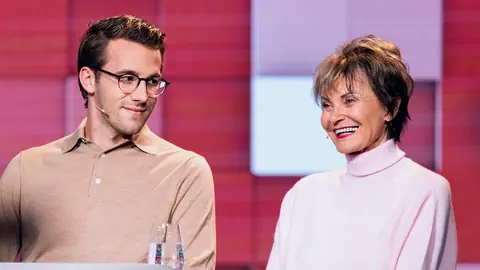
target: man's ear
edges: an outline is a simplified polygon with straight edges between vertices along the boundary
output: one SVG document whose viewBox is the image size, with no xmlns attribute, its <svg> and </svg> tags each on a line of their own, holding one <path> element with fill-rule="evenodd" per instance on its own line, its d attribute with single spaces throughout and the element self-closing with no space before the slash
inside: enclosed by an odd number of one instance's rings
<svg viewBox="0 0 480 270">
<path fill-rule="evenodd" d="M 388 112 L 388 109 L 386 112 L 385 119 L 384 117 L 385 122 L 389 122 L 393 120 L 398 112 L 401 101 L 401 99 L 400 98 L 396 98 L 394 102 L 394 108 L 392 113 Z"/>
<path fill-rule="evenodd" d="M 94 94 L 95 90 L 95 80 L 96 80 L 94 72 L 90 68 L 86 67 L 82 67 L 78 75 L 79 76 L 79 80 L 82 86 L 89 95 L 90 95 Z"/>
</svg>

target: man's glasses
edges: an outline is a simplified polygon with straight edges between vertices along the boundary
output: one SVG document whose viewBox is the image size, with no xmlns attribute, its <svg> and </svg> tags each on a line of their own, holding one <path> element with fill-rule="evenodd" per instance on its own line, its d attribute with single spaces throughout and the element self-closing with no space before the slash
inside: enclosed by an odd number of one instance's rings
<svg viewBox="0 0 480 270">
<path fill-rule="evenodd" d="M 117 78 L 118 82 L 118 86 L 124 94 L 130 94 L 134 92 L 139 86 L 141 81 L 145 81 L 146 84 L 147 94 L 150 97 L 155 98 L 163 94 L 170 82 L 159 76 L 158 77 L 142 78 L 134 74 L 128 73 L 120 75 L 104 70 L 100 68 L 91 67 L 92 69 L 100 71 L 113 77 Z"/>
</svg>

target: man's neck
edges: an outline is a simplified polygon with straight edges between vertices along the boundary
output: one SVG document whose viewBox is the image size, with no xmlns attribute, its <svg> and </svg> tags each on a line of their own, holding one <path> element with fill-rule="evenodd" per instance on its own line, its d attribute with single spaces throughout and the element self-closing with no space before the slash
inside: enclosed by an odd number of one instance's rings
<svg viewBox="0 0 480 270">
<path fill-rule="evenodd" d="M 102 149 L 106 150 L 111 148 L 123 142 L 127 139 L 123 134 L 120 134 L 113 129 L 103 117 L 102 115 L 99 115 L 94 112 L 89 111 L 87 117 L 84 130 L 86 138 L 94 143 Z"/>
</svg>

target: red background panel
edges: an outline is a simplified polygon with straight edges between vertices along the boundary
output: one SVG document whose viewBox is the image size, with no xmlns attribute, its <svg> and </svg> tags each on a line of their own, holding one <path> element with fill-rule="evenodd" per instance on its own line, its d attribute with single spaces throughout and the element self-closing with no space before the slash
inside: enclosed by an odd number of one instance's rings
<svg viewBox="0 0 480 270">
<path fill-rule="evenodd" d="M 416 162 L 432 170 L 436 169 L 435 168 L 435 105 L 436 85 L 433 83 L 416 83 L 414 91 L 409 103 L 409 110 L 411 118 L 401 139 L 400 147 L 405 151 L 407 156 L 408 156 Z"/>
<path fill-rule="evenodd" d="M 280 210 L 280 206 L 284 196 L 289 189 L 301 178 L 298 177 L 257 177 L 255 180 L 255 208 L 254 217 L 255 231 L 254 246 L 252 250 L 255 255 L 256 262 L 261 265 L 266 263 L 273 243 L 275 228 Z"/>
<path fill-rule="evenodd" d="M 174 78 L 212 78 L 210 79 L 242 77 L 246 80 L 250 75 L 250 1 L 243 0 L 233 1 L 216 1 L 187 1 L 164 1 L 165 30 L 167 34 L 168 44 L 168 56 L 165 63 L 166 73 Z"/>
<path fill-rule="evenodd" d="M 468 0 L 444 0 L 444 41 L 443 106 L 442 110 L 443 116 L 443 161 L 442 172 L 445 177 L 450 180 L 453 196 L 453 202 L 457 223 L 459 247 L 459 260 L 466 262 L 480 262 L 480 250 L 478 246 L 480 239 L 480 217 L 476 214 L 480 212 L 480 197 L 477 192 L 480 188 L 478 177 L 480 173 L 480 73 L 480 37 L 478 30 L 480 26 L 480 2 Z"/>
<path fill-rule="evenodd" d="M 216 170 L 214 173 L 216 198 L 217 249 L 219 261 L 224 264 L 248 264 L 253 260 L 251 251 L 252 245 L 253 224 L 252 223 L 254 197 L 252 177 L 248 171 L 230 171 L 224 172 Z"/>
<path fill-rule="evenodd" d="M 10 160 L 21 150 L 53 141 L 63 136 L 63 94 L 64 82 L 60 79 L 38 79 L 38 78 L 26 80 L 22 78 L 0 78 L 0 88 L 3 94 L 0 100 L 0 121 L 1 125 L 0 134 L 1 147 L 0 148 L 0 168 L 3 172 L 3 165 L 7 165 Z"/>
<path fill-rule="evenodd" d="M 86 117 L 87 111 L 84 107 L 84 100 L 79 89 L 77 76 L 70 76 L 66 78 L 65 85 L 65 94 L 64 92 L 65 100 L 64 99 L 65 107 L 64 117 L 65 127 L 65 134 L 69 134 L 75 131 L 79 125 L 80 122 Z"/>
<path fill-rule="evenodd" d="M 191 79 L 179 79 L 173 82 L 167 93 L 163 97 L 164 101 L 163 106 L 165 129 L 164 134 L 167 139 L 183 147 L 195 150 L 206 157 L 213 169 L 249 169 L 249 79 L 231 79 L 201 80 Z"/>
<path fill-rule="evenodd" d="M 67 74 L 67 42 L 68 38 L 67 23 L 67 0 L 58 0 L 44 1 L 26 0 L 24 1 L 3 1 L 0 10 L 0 31 L 1 35 L 0 50 L 0 75 L 13 76 L 30 76 L 34 75 L 45 76 L 61 76 Z"/>
</svg>

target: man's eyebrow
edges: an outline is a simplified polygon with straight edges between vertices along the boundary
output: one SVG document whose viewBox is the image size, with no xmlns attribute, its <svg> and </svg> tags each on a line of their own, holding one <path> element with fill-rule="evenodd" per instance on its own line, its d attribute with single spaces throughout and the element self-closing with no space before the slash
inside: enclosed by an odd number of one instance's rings
<svg viewBox="0 0 480 270">
<path fill-rule="evenodd" d="M 140 77 L 138 72 L 137 72 L 133 70 L 128 69 L 124 69 L 119 71 L 116 73 L 123 74 L 132 74 L 137 76 Z M 155 72 L 155 73 L 152 74 L 146 77 L 146 78 L 161 77 L 163 77 L 160 74 Z"/>
<path fill-rule="evenodd" d="M 127 69 L 123 69 L 118 71 L 115 73 L 120 74 L 132 74 L 138 76 L 138 72 L 137 72 L 133 70 Z"/>
</svg>

